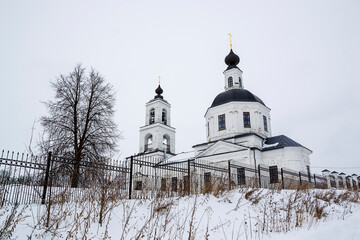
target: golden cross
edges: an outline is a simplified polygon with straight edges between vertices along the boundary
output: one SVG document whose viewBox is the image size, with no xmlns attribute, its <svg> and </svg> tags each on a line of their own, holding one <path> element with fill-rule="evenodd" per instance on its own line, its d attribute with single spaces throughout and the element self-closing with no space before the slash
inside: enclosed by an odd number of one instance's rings
<svg viewBox="0 0 360 240">
<path fill-rule="evenodd" d="M 232 49 L 232 38 L 231 40 L 232 36 L 231 33 L 228 34 L 230 38 L 230 49 Z"/>
<path fill-rule="evenodd" d="M 158 76 L 159 80 L 159 86 L 160 84 L 160 76 Z"/>
</svg>

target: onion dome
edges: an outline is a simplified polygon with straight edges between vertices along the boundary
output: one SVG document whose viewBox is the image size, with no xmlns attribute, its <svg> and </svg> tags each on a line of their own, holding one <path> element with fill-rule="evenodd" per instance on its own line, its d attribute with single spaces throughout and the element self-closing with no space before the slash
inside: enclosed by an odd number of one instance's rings
<svg viewBox="0 0 360 240">
<path fill-rule="evenodd" d="M 249 91 L 245 89 L 232 89 L 221 93 L 217 95 L 212 104 L 211 107 L 215 107 L 221 105 L 231 102 L 257 102 L 265 106 L 267 106 L 265 104 L 260 98 L 253 94 Z"/>
<path fill-rule="evenodd" d="M 240 60 L 239 56 L 236 55 L 232 50 L 233 49 L 231 49 L 229 54 L 225 57 L 225 62 L 228 66 L 229 67 L 225 70 L 228 70 L 232 68 L 237 68 L 237 66 L 235 65 L 239 64 Z"/>
<path fill-rule="evenodd" d="M 159 85 L 155 91 L 156 95 L 157 94 L 154 98 L 155 99 L 159 98 L 163 99 L 163 96 L 160 95 L 163 93 L 163 89 L 161 87 L 159 83 Z"/>
</svg>

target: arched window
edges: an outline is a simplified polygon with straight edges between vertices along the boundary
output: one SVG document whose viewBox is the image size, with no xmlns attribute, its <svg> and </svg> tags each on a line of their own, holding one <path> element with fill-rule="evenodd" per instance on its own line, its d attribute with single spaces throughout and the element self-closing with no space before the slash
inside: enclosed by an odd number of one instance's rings
<svg viewBox="0 0 360 240">
<path fill-rule="evenodd" d="M 148 151 L 152 149 L 152 143 L 153 143 L 152 139 L 152 135 L 150 134 L 148 134 L 145 138 L 145 143 L 144 150 L 145 152 Z"/>
<path fill-rule="evenodd" d="M 164 108 L 162 111 L 162 123 L 166 125 L 167 125 L 167 112 Z"/>
<path fill-rule="evenodd" d="M 233 85 L 233 78 L 230 76 L 228 79 L 228 87 L 232 87 Z"/>
<path fill-rule="evenodd" d="M 224 130 L 226 129 L 225 114 L 221 114 L 223 115 L 219 115 L 218 118 L 219 131 Z"/>
<path fill-rule="evenodd" d="M 150 113 L 149 124 L 153 124 L 155 121 L 155 110 L 153 107 L 150 111 Z"/>
<path fill-rule="evenodd" d="M 251 128 L 250 115 L 250 113 L 248 112 L 243 112 L 243 118 L 244 128 Z"/>
<path fill-rule="evenodd" d="M 239 79 L 239 84 L 240 88 L 243 88 L 242 84 L 242 80 L 240 76 Z"/>
<path fill-rule="evenodd" d="M 170 152 L 170 137 L 168 135 L 164 135 L 163 138 L 163 146 L 166 150 L 166 152 Z"/>
</svg>

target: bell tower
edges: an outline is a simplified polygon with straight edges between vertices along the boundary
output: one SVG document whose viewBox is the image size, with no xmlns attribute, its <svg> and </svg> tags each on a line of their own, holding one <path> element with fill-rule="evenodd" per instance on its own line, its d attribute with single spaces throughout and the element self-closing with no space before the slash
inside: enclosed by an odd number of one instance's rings
<svg viewBox="0 0 360 240">
<path fill-rule="evenodd" d="M 155 89 L 156 96 L 147 103 L 146 104 L 145 125 L 140 128 L 140 141 L 139 152 L 147 155 L 160 156 L 170 156 L 175 155 L 175 128 L 171 127 L 171 114 L 170 116 L 171 105 L 166 101 L 162 95 L 163 91 L 160 85 L 160 76 L 159 79 L 159 84 L 156 90 Z"/>
</svg>

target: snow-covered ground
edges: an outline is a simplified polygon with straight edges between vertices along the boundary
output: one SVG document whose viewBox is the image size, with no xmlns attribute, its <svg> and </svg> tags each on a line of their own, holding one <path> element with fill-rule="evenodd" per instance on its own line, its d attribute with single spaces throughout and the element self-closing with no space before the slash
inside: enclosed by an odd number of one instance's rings
<svg viewBox="0 0 360 240">
<path fill-rule="evenodd" d="M 307 190 L 303 191 L 289 190 L 277 191 L 273 190 L 244 188 L 225 193 L 220 196 L 208 195 L 201 195 L 181 198 L 122 200 L 109 202 L 103 209 L 104 214 L 103 223 L 99 225 L 100 211 L 99 202 L 90 200 L 79 203 L 54 205 L 51 209 L 49 227 L 45 229 L 47 214 L 46 207 L 41 205 L 19 206 L 12 221 L 16 223 L 17 217 L 23 208 L 25 208 L 14 228 L 11 239 L 175 239 L 328 239 L 360 239 L 360 207 L 359 192 L 349 192 L 342 190 Z M 4 228 L 7 216 L 11 215 L 11 207 L 0 209 L 0 222 Z"/>
</svg>

